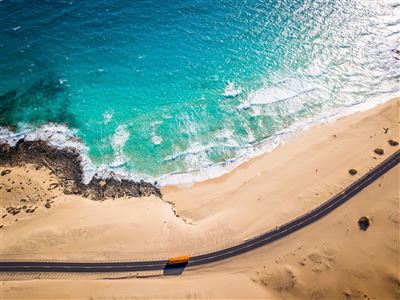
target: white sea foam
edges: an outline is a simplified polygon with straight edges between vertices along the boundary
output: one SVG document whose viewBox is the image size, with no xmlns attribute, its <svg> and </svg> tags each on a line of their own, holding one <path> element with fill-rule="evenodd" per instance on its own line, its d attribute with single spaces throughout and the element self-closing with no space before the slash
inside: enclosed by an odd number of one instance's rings
<svg viewBox="0 0 400 300">
<path fill-rule="evenodd" d="M 221 130 L 216 134 L 216 138 L 218 142 L 218 144 L 223 145 L 227 147 L 238 147 L 239 145 L 238 141 L 234 138 L 235 136 L 234 132 L 232 129 L 228 128 Z"/>
<path fill-rule="evenodd" d="M 244 123 L 244 129 L 246 130 L 247 136 L 249 142 L 253 142 L 255 141 L 255 137 L 251 129 L 248 125 L 249 124 Z"/>
<path fill-rule="evenodd" d="M 389 8 L 380 10 L 382 15 L 372 16 L 374 26 L 357 26 L 363 23 L 343 27 L 336 38 L 325 40 L 325 34 L 336 36 L 335 23 L 339 19 L 334 17 L 323 20 L 327 25 L 323 33 L 318 31 L 325 27 L 313 26 L 316 32 L 311 32 L 304 37 L 312 36 L 316 39 L 305 39 L 301 46 L 307 47 L 324 44 L 324 51 L 316 56 L 306 69 L 293 69 L 292 63 L 303 58 L 294 56 L 281 64 L 283 73 L 286 67 L 289 73 L 278 74 L 272 70 L 264 79 L 264 88 L 252 91 L 245 96 L 241 95 L 237 113 L 254 117 L 262 116 L 275 117 L 273 107 L 277 107 L 289 115 L 295 114 L 308 103 L 322 105 L 316 108 L 312 117 L 300 116 L 303 120 L 294 122 L 290 127 L 275 133 L 270 137 L 255 143 L 255 134 L 245 122 L 242 126 L 248 134 L 241 140 L 235 134 L 235 130 L 227 128 L 216 134 L 215 138 L 207 142 L 192 141 L 186 149 L 178 149 L 164 160 L 179 160 L 184 163 L 188 172 L 176 172 L 155 178 L 144 174 L 128 172 L 125 167 L 124 147 L 130 135 L 125 125 L 119 126 L 110 141 L 114 150 L 115 160 L 109 165 L 94 166 L 88 157 L 88 150 L 77 137 L 78 132 L 64 126 L 51 124 L 36 129 L 22 124 L 18 126 L 18 133 L 0 126 L 0 142 L 6 142 L 14 146 L 22 137 L 31 140 L 47 140 L 49 144 L 57 148 L 72 147 L 78 148 L 82 155 L 83 180 L 87 183 L 93 176 L 102 177 L 128 178 L 136 180 L 158 181 L 161 185 L 180 184 L 188 184 L 223 175 L 249 159 L 274 149 L 293 135 L 319 124 L 333 121 L 342 116 L 369 109 L 395 96 L 400 96 L 400 86 L 392 87 L 398 76 L 397 53 L 390 50 L 400 49 L 399 37 L 400 33 L 400 23 L 398 18 L 394 17 L 393 12 L 398 12 L 400 7 L 398 0 L 387 0 L 383 5 Z M 214 165 L 207 155 L 219 147 L 227 147 L 236 154 L 234 158 Z M 199 131 L 197 127 L 202 125 L 185 115 L 180 121 L 180 131 L 195 138 Z M 163 143 L 161 135 L 157 133 L 158 124 L 152 124 L 151 139 L 154 144 Z M 107 113 L 103 116 L 105 125 L 112 120 L 112 113 Z M 211 75 L 209 80 L 220 81 L 219 75 Z M 371 40 L 376 35 L 382 35 L 385 39 Z M 263 118 L 259 118 L 258 123 L 260 128 L 264 127 L 262 122 Z M 363 31 L 359 38 L 354 37 L 359 30 Z M 362 75 L 366 72 L 369 74 L 368 78 Z M 22 27 L 18 26 L 11 29 L 17 30 Z M 336 94 L 333 100 L 331 90 Z M 173 117 L 163 115 L 164 119 Z M 294 52 L 287 55 L 289 59 Z M 250 110 L 245 112 L 240 111 L 246 109 Z M 370 5 L 377 5 L 379 1 Z M 307 5 L 313 2 L 308 0 Z M 98 72 L 105 71 L 99 68 Z M 236 103 L 236 99 L 230 103 Z M 61 78 L 60 84 L 64 83 Z"/>
<path fill-rule="evenodd" d="M 228 83 L 225 89 L 223 94 L 222 95 L 226 97 L 235 97 L 239 95 L 242 91 L 243 90 L 239 87 L 235 87 L 235 83 L 230 81 L 228 81 Z"/>
<path fill-rule="evenodd" d="M 164 161 L 170 161 L 175 160 L 179 158 L 184 157 L 195 155 L 206 152 L 208 150 L 215 146 L 211 144 L 209 145 L 202 145 L 198 143 L 192 143 L 187 150 L 176 152 L 175 154 L 165 157 Z"/>
<path fill-rule="evenodd" d="M 284 130 L 277 132 L 272 136 L 264 140 L 257 143 L 245 145 L 238 151 L 235 159 L 228 160 L 217 164 L 210 164 L 196 170 L 192 170 L 189 172 L 177 172 L 160 176 L 156 180 L 161 186 L 172 185 L 190 185 L 194 183 L 222 176 L 250 159 L 261 155 L 265 153 L 270 152 L 293 136 L 303 131 L 307 131 L 316 125 L 335 121 L 339 118 L 345 116 L 358 112 L 365 111 L 385 102 L 389 99 L 400 96 L 400 89 L 392 90 L 389 94 L 385 94 L 372 98 L 367 101 L 354 105 L 334 110 L 330 110 L 319 114 L 313 117 L 293 124 Z M 204 146 L 179 153 L 175 156 L 199 153 L 208 148 Z"/>
<path fill-rule="evenodd" d="M 251 144 L 246 144 L 239 148 L 236 141 L 228 139 L 232 135 L 228 129 L 221 132 L 216 136 L 225 140 L 224 144 L 238 149 L 236 158 L 213 165 L 206 155 L 208 149 L 222 145 L 211 144 L 207 145 L 193 144 L 187 149 L 165 158 L 165 160 L 172 160 L 183 157 L 186 165 L 190 172 L 176 172 L 156 177 L 130 172 L 121 167 L 125 161 L 122 149 L 129 138 L 129 133 L 123 124 L 118 127 L 112 139 L 115 159 L 112 165 L 108 166 L 104 165 L 96 166 L 92 163 L 88 155 L 88 149 L 77 137 L 77 132 L 63 125 L 49 124 L 35 129 L 26 125 L 20 124 L 18 132 L 14 132 L 6 128 L 0 127 L 0 143 L 7 143 L 14 147 L 19 139 L 34 140 L 45 140 L 52 146 L 58 148 L 73 147 L 80 151 L 82 159 L 82 168 L 84 173 L 83 182 L 88 183 L 93 177 L 106 178 L 113 177 L 117 179 L 145 180 L 149 182 L 157 181 L 160 186 L 173 185 L 187 185 L 221 176 L 229 172 L 249 159 L 271 151 L 297 133 L 308 130 L 315 125 L 334 121 L 343 116 L 370 109 L 385 102 L 389 99 L 400 96 L 400 88 L 396 88 L 357 104 L 323 112 L 313 117 L 293 124 L 284 130 L 277 132 L 272 136 L 262 141 Z"/>
<path fill-rule="evenodd" d="M 160 136 L 154 135 L 153 135 L 151 139 L 152 143 L 156 145 L 158 145 L 162 143 L 163 141 L 163 140 Z"/>
<path fill-rule="evenodd" d="M 278 81 L 275 86 L 270 86 L 253 91 L 249 93 L 249 95 L 236 107 L 240 110 L 243 110 L 252 108 L 255 115 L 259 115 L 262 112 L 256 107 L 261 106 L 266 106 L 270 104 L 281 102 L 286 102 L 290 101 L 293 106 L 296 102 L 296 100 L 301 100 L 303 96 L 308 96 L 311 94 L 323 94 L 321 93 L 329 94 L 321 87 L 304 79 L 296 78 L 287 78 L 284 80 Z"/>
<path fill-rule="evenodd" d="M 25 136 L 24 133 L 20 132 L 16 132 L 12 131 L 9 129 L 4 127 L 0 127 L 0 142 L 8 144 L 13 147 L 17 144 L 17 142 Z"/>
<path fill-rule="evenodd" d="M 113 112 L 105 112 L 103 115 L 103 120 L 104 124 L 106 124 L 110 123 L 113 117 Z"/>
<path fill-rule="evenodd" d="M 88 155 L 88 149 L 80 140 L 77 136 L 77 132 L 68 128 L 64 125 L 50 123 L 50 124 L 45 125 L 38 128 L 34 128 L 25 124 L 19 124 L 17 133 L 6 128 L 0 127 L 0 143 L 6 143 L 12 146 L 15 146 L 19 140 L 24 139 L 28 141 L 41 140 L 46 141 L 53 147 L 61 149 L 69 147 L 77 149 L 80 153 L 83 173 L 83 182 L 88 183 L 97 171 L 97 169 L 92 163 Z"/>
<path fill-rule="evenodd" d="M 156 122 L 152 122 L 150 125 L 152 129 L 151 138 L 152 143 L 156 145 L 158 145 L 162 143 L 163 141 L 162 137 L 158 135 L 157 134 L 156 132 L 159 125 L 160 125 L 164 122 L 160 121 L 154 121 Z"/>
<path fill-rule="evenodd" d="M 110 167 L 114 167 L 113 168 L 119 167 L 125 164 L 126 160 L 124 156 L 123 149 L 130 136 L 129 132 L 127 131 L 127 127 L 124 125 L 119 125 L 116 130 L 115 133 L 112 138 L 112 146 L 114 153 L 114 160 Z"/>
<path fill-rule="evenodd" d="M 207 154 L 207 146 L 203 146 L 197 143 L 193 144 L 191 144 L 184 157 L 185 164 L 185 168 L 188 170 L 193 170 L 200 169 L 206 166 L 210 165 L 211 161 L 208 159 Z"/>
</svg>

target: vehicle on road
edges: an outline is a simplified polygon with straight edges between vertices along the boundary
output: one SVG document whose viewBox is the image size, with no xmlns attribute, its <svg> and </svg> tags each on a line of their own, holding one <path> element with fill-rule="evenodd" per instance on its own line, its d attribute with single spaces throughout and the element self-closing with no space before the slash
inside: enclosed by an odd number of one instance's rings
<svg viewBox="0 0 400 300">
<path fill-rule="evenodd" d="M 168 265 L 172 265 L 183 264 L 187 264 L 189 261 L 190 257 L 188 256 L 183 255 L 183 256 L 170 257 L 168 260 L 167 266 Z"/>
</svg>

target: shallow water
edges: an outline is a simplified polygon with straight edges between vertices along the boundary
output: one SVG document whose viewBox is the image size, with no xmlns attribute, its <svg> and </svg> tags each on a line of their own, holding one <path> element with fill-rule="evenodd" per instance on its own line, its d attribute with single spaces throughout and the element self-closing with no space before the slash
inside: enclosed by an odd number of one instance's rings
<svg viewBox="0 0 400 300">
<path fill-rule="evenodd" d="M 137 1 L 131 2 L 116 0 L 98 1 L 0 1 L 0 96 L 0 125 L 16 126 L 17 132 L 26 132 L 50 123 L 65 124 L 82 140 L 93 170 L 104 169 L 141 178 L 161 178 L 162 183 L 188 181 L 196 170 L 204 173 L 195 180 L 219 175 L 237 162 L 272 148 L 280 141 L 284 132 L 320 121 L 324 117 L 334 115 L 361 103 L 370 104 L 399 94 L 400 61 L 392 50 L 400 48 L 400 1 L 303 1 L 298 0 L 268 1 L 198 1 Z M 43 136 L 65 135 L 69 138 L 56 138 L 71 145 L 71 139 L 64 129 L 51 125 Z M 229 80 L 243 91 L 236 97 L 222 96 Z M 164 176 L 183 172 L 183 176 Z M 4 140 L 8 132 L 0 134 Z"/>
</svg>

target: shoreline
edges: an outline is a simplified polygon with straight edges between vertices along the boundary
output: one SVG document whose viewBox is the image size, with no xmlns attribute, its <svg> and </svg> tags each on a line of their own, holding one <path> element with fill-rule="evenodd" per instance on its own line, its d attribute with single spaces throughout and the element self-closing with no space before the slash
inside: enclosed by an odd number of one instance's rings
<svg viewBox="0 0 400 300">
<path fill-rule="evenodd" d="M 67 189 L 67 194 L 76 189 L 75 194 L 79 192 L 87 196 L 91 193 L 96 200 L 116 197 L 131 196 L 137 197 L 142 195 L 147 196 L 152 194 L 162 197 L 161 190 L 176 187 L 185 188 L 225 176 L 246 164 L 273 151 L 287 142 L 304 134 L 316 127 L 333 122 L 374 108 L 398 98 L 389 98 L 377 97 L 368 102 L 363 102 L 348 107 L 344 107 L 334 112 L 320 114 L 293 124 L 286 129 L 276 132 L 272 136 L 248 146 L 249 152 L 244 156 L 239 156 L 230 160 L 207 166 L 203 169 L 184 172 L 175 172 L 162 175 L 156 178 L 146 175 L 142 178 L 134 173 L 121 173 L 117 170 L 102 169 L 93 165 L 85 151 L 85 147 L 73 131 L 63 125 L 50 124 L 25 132 L 16 132 L 14 128 L 0 127 L 3 132 L 0 138 L 0 165 L 4 165 L 5 161 L 1 156 L 8 154 L 2 150 L 8 147 L 14 150 L 19 142 L 27 143 L 28 147 L 30 143 L 34 144 L 36 150 L 44 155 L 48 152 L 66 153 L 74 153 L 74 160 L 80 167 L 75 169 L 74 182 L 74 187 Z M 103 189 L 104 181 L 113 190 L 118 187 L 121 191 L 109 193 L 109 189 Z M 33 162 L 43 165 L 40 155 Z M 62 163 L 68 172 L 69 167 Z M 129 192 L 130 187 L 137 191 Z M 53 160 L 51 164 L 58 165 Z M 64 135 L 63 137 L 56 136 L 59 134 Z M 7 164 L 13 165 L 12 161 Z M 47 132 L 47 125 L 50 130 Z M 101 186 L 97 186 L 102 181 Z"/>
<path fill-rule="evenodd" d="M 172 202 L 176 210 L 195 223 L 201 223 L 207 226 L 217 223 L 219 219 L 230 220 L 236 215 L 245 220 L 246 227 L 229 224 L 229 233 L 238 240 L 245 239 L 251 236 L 256 236 L 266 228 L 271 228 L 286 221 L 297 217 L 319 205 L 340 191 L 398 149 L 398 145 L 390 146 L 389 139 L 399 140 L 399 121 L 398 110 L 400 103 L 400 98 L 394 98 L 370 110 L 340 118 L 336 122 L 321 124 L 299 134 L 282 144 L 273 151 L 249 160 L 223 176 L 194 184 L 189 187 L 169 186 L 161 188 L 164 200 Z M 380 156 L 374 153 L 374 148 L 384 148 L 384 155 Z M 348 173 L 351 168 L 357 169 L 357 173 L 354 177 Z M 261 211 L 256 208 L 265 205 Z M 262 220 L 266 215 L 270 217 L 266 220 Z M 263 209 L 267 209 L 268 213 L 263 213 Z M 288 208 L 284 212 L 283 207 Z"/>
<path fill-rule="evenodd" d="M 154 196 L 139 198 L 126 197 L 113 201 L 92 201 L 79 195 L 65 195 L 60 187 L 52 189 L 57 180 L 53 172 L 44 167 L 38 170 L 32 165 L 11 168 L 11 172 L 0 177 L 0 196 L 2 207 L 38 207 L 34 213 L 26 213 L 23 208 L 16 216 L 10 213 L 2 220 L 2 260 L 105 261 L 130 261 L 152 258 L 156 259 L 222 248 L 228 242 L 241 241 L 313 209 L 350 184 L 398 150 L 400 146 L 388 143 L 399 138 L 399 97 L 371 110 L 340 119 L 336 123 L 324 124 L 290 140 L 273 151 L 241 166 L 225 176 L 184 188 L 173 187 L 163 188 L 163 199 Z M 94 296 L 127 297 L 133 294 L 141 298 L 194 298 L 280 298 L 331 299 L 340 297 L 361 299 L 398 298 L 399 228 L 399 164 L 366 187 L 346 203 L 319 220 L 284 238 L 239 256 L 200 267 L 187 268 L 180 276 L 162 276 L 164 272 L 103 274 L 3 274 L 2 279 L 5 297 L 18 297 L 89 298 Z M 366 215 L 371 223 L 367 230 L 361 231 L 357 220 Z M 384 150 L 382 156 L 374 152 L 377 147 Z M 357 175 L 348 174 L 351 168 L 357 169 Z M 6 169 L 0 166 L 0 173 Z"/>
<path fill-rule="evenodd" d="M 297 217 L 318 206 L 350 184 L 397 150 L 399 146 L 392 146 L 387 142 L 391 139 L 397 140 L 399 135 L 398 112 L 400 98 L 396 98 L 372 110 L 343 118 L 334 123 L 318 126 L 290 140 L 271 152 L 247 162 L 224 176 L 195 184 L 188 188 L 170 186 L 161 189 L 162 198 L 154 196 L 138 198 L 128 196 L 107 201 L 91 201 L 79 194 L 66 195 L 55 173 L 46 168 L 37 169 L 30 164 L 11 168 L 11 173 L 0 177 L 0 196 L 3 200 L 2 207 L 8 214 L 2 219 L 3 249 L 3 258 L 18 256 L 22 259 L 30 252 L 36 258 L 44 257 L 55 260 L 98 259 L 145 259 L 185 254 L 191 255 L 217 250 L 255 236 Z M 379 155 L 374 153 L 374 148 L 382 148 L 385 154 Z M 358 170 L 356 175 L 348 174 L 351 168 Z M 7 169 L 0 166 L 1 173 Z M 81 246 L 87 250 L 82 254 Z"/>
<path fill-rule="evenodd" d="M 157 180 L 162 181 L 163 177 L 176 177 L 176 180 L 168 179 L 166 184 L 161 184 L 161 189 L 167 189 L 170 187 L 186 188 L 209 181 L 216 180 L 221 177 L 225 176 L 248 163 L 270 153 L 291 140 L 306 134 L 314 128 L 328 124 L 334 123 L 343 118 L 350 117 L 373 109 L 399 98 L 396 93 L 391 97 L 376 97 L 367 102 L 362 102 L 349 106 L 342 107 L 338 110 L 320 114 L 293 124 L 289 127 L 275 133 L 271 136 L 252 144 L 248 147 L 253 153 L 245 156 L 237 157 L 231 160 L 211 165 L 203 169 L 185 172 L 171 173 L 160 176 Z M 190 175 L 192 177 L 188 180 L 182 180 L 182 176 Z M 209 171 L 218 168 L 220 169 L 215 173 L 210 175 Z"/>
<path fill-rule="evenodd" d="M 93 177 L 88 184 L 83 184 L 82 155 L 76 148 L 68 147 L 59 149 L 48 144 L 48 142 L 40 140 L 34 141 L 27 141 L 24 139 L 20 139 L 13 148 L 8 144 L 0 144 L 0 166 L 5 167 L 10 167 L 21 166 L 25 164 L 35 164 L 38 168 L 45 167 L 55 174 L 59 180 L 61 186 L 65 195 L 80 195 L 95 200 L 103 200 L 107 198 L 124 197 L 130 196 L 133 197 L 138 197 L 154 195 L 158 197 L 162 197 L 160 190 L 155 186 L 149 183 L 143 181 L 137 182 L 125 179 L 117 180 L 114 178 L 104 179 Z"/>
</svg>

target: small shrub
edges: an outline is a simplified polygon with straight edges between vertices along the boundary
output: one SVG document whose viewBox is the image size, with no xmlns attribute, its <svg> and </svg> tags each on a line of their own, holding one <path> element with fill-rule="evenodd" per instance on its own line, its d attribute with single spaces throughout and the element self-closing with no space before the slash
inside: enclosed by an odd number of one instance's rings
<svg viewBox="0 0 400 300">
<path fill-rule="evenodd" d="M 364 231 L 367 230 L 370 225 L 370 221 L 368 217 L 364 216 L 363 216 L 358 220 L 359 228 Z"/>
<path fill-rule="evenodd" d="M 400 144 L 398 142 L 393 140 L 389 140 L 388 142 L 390 146 L 397 146 Z"/>
<path fill-rule="evenodd" d="M 4 176 L 12 172 L 10 171 L 12 170 L 4 170 L 1 172 L 1 176 Z"/>
<path fill-rule="evenodd" d="M 355 169 L 351 169 L 347 172 L 349 172 L 349 174 L 353 176 L 357 174 L 359 172 Z"/>
<path fill-rule="evenodd" d="M 380 148 L 376 148 L 374 151 L 374 153 L 376 153 L 378 155 L 383 155 L 384 154 L 384 150 Z"/>
</svg>

